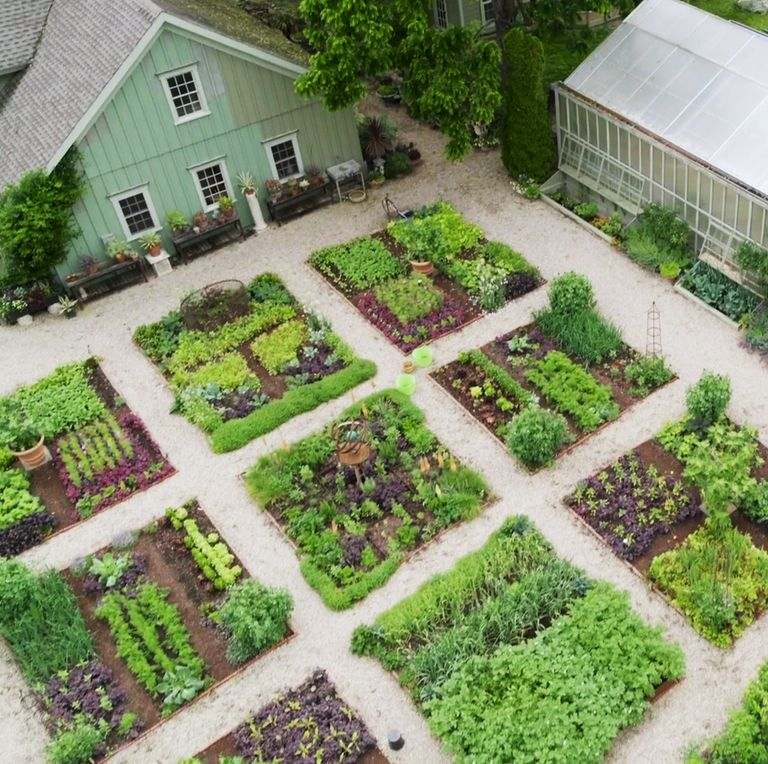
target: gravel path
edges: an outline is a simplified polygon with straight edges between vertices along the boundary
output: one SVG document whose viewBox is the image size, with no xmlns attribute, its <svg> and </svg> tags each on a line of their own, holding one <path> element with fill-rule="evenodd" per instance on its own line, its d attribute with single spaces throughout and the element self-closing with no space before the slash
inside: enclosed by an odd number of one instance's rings
<svg viewBox="0 0 768 764">
<path fill-rule="evenodd" d="M 730 651 L 719 650 L 702 639 L 638 577 L 581 527 L 560 501 L 578 480 L 653 435 L 666 420 L 683 414 L 685 389 L 706 367 L 730 374 L 733 385 L 732 419 L 756 425 L 768 443 L 768 403 L 764 394 L 766 370 L 757 357 L 739 347 L 737 331 L 674 292 L 668 284 L 638 268 L 599 239 L 542 203 L 530 203 L 513 194 L 496 152 L 475 154 L 461 165 L 450 165 L 441 158 L 442 140 L 437 133 L 412 124 L 400 109 L 389 111 L 402 125 L 400 138 L 415 141 L 425 160 L 412 177 L 374 190 L 363 205 L 333 205 L 178 268 L 171 275 L 91 303 L 74 322 L 44 316 L 29 327 L 0 328 L 0 395 L 39 378 L 65 362 L 97 355 L 112 383 L 146 424 L 179 472 L 175 476 L 22 555 L 33 566 L 66 567 L 73 559 L 97 550 L 121 531 L 140 527 L 194 495 L 254 576 L 268 584 L 286 586 L 296 599 L 293 626 L 298 636 L 114 757 L 114 761 L 170 764 L 207 746 L 283 687 L 300 683 L 315 665 L 326 668 L 343 697 L 360 712 L 383 747 L 389 727 L 402 729 L 407 746 L 390 760 L 423 764 L 449 760 L 395 680 L 371 660 L 356 659 L 347 650 L 352 629 L 404 598 L 435 573 L 449 569 L 460 557 L 481 546 L 508 515 L 527 513 L 561 556 L 628 592 L 637 611 L 682 646 L 687 658 L 687 678 L 651 709 L 642 724 L 618 738 L 608 759 L 611 763 L 676 762 L 695 740 L 717 733 L 768 653 L 768 618 L 755 623 Z M 499 500 L 474 521 L 451 530 L 401 568 L 385 586 L 345 613 L 331 613 L 303 580 L 292 548 L 249 500 L 240 476 L 256 458 L 319 428 L 361 395 L 392 385 L 403 356 L 304 263 L 311 250 L 381 228 L 385 219 L 380 204 L 386 190 L 402 206 L 414 206 L 441 197 L 495 238 L 507 242 L 534 262 L 548 279 L 568 269 L 585 273 L 592 281 L 602 311 L 622 328 L 626 341 L 644 351 L 647 311 L 654 299 L 661 312 L 664 354 L 680 379 L 640 403 L 546 471 L 531 477 L 454 401 L 420 371 L 414 402 L 426 411 L 428 425 L 457 456 L 484 474 Z M 336 331 L 363 357 L 377 361 L 379 372 L 373 381 L 290 422 L 232 454 L 212 455 L 201 432 L 182 418 L 168 414 L 172 398 L 162 378 L 130 340 L 133 329 L 172 310 L 189 290 L 225 278 L 249 279 L 264 270 L 276 271 L 306 305 L 330 318 Z M 0 749 L 6 761 L 45 762 L 43 726 L 4 645 L 0 645 Z M 531 311 L 545 302 L 545 289 L 541 289 L 433 345 L 438 364 L 529 321 Z"/>
</svg>

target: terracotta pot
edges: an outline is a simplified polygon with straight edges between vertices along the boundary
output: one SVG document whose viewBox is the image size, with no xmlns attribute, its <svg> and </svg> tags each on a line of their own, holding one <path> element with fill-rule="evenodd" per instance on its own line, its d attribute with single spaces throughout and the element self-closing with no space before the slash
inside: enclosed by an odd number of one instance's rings
<svg viewBox="0 0 768 764">
<path fill-rule="evenodd" d="M 117 263 L 122 263 L 127 261 L 128 257 L 125 253 L 116 253 L 118 254 L 114 255 L 113 260 Z"/>
<path fill-rule="evenodd" d="M 148 251 L 150 256 L 157 257 L 161 252 L 161 245 L 156 245 L 150 246 Z"/>
<path fill-rule="evenodd" d="M 414 273 L 418 273 L 424 275 L 431 275 L 434 271 L 434 264 L 430 261 L 410 261 L 410 264 Z"/>
<path fill-rule="evenodd" d="M 234 217 L 235 212 L 235 208 L 231 207 L 222 211 L 223 217 L 228 220 Z"/>
<path fill-rule="evenodd" d="M 14 456 L 18 457 L 23 466 L 26 470 L 30 470 L 45 464 L 47 455 L 43 436 L 41 436 L 37 444 L 31 448 L 20 452 L 10 450 Z"/>
<path fill-rule="evenodd" d="M 370 449 L 368 443 L 357 442 L 346 444 L 344 448 L 338 450 L 338 455 L 339 461 L 343 464 L 351 466 L 358 465 L 366 461 L 370 455 Z"/>
</svg>

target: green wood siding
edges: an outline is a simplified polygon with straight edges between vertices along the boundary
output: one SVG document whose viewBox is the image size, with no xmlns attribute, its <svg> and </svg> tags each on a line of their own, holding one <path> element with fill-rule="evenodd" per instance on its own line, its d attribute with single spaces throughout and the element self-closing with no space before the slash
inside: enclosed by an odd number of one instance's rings
<svg viewBox="0 0 768 764">
<path fill-rule="evenodd" d="M 224 162 L 242 221 L 250 225 L 250 213 L 236 186 L 236 175 L 248 170 L 258 182 L 262 203 L 264 180 L 273 176 L 263 141 L 295 131 L 304 167 L 313 164 L 323 168 L 350 158 L 362 160 L 352 111 L 328 113 L 318 100 L 305 100 L 294 93 L 294 77 L 277 71 L 273 67 L 212 45 L 203 39 L 167 28 L 156 40 L 80 142 L 88 185 L 85 199 L 73 210 L 80 232 L 62 274 L 77 269 L 79 257 L 88 254 L 99 258 L 104 253 L 103 236 L 125 237 L 110 196 L 146 184 L 161 226 L 170 210 L 180 210 L 190 218 L 202 205 L 190 168 L 216 160 Z M 160 74 L 195 64 L 210 114 L 176 125 Z M 169 231 L 164 229 L 165 246 L 170 247 Z"/>
</svg>

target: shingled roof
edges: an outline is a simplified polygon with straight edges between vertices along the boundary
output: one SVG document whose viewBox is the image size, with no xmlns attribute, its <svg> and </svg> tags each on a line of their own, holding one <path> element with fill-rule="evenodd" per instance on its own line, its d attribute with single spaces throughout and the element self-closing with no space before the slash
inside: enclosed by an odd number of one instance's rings
<svg viewBox="0 0 768 764">
<path fill-rule="evenodd" d="M 222 0 L 179 0 L 178 5 L 170 0 L 161 0 L 163 7 L 149 0 L 45 0 L 0 0 L 29 9 L 29 4 L 50 6 L 32 61 L 4 102 L 0 98 L 0 190 L 7 184 L 16 182 L 26 171 L 48 166 L 136 48 L 162 13 L 190 18 L 210 28 L 274 51 L 284 59 L 293 58 L 289 53 L 298 48 L 282 38 L 279 32 L 265 28 L 246 14 L 240 20 L 241 35 L 222 29 L 215 11 L 225 7 Z M 0 15 L 0 22 L 6 18 L 4 10 Z M 237 8 L 232 2 L 225 6 Z"/>
<path fill-rule="evenodd" d="M 52 0 L 4 0 L 0 5 L 0 75 L 20 70 L 27 66 L 33 57 L 36 45 L 43 29 Z"/>
</svg>

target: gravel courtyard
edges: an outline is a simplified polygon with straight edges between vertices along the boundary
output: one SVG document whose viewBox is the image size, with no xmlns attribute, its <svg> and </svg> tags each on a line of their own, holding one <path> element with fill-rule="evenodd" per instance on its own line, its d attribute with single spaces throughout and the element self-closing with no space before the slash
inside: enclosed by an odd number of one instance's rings
<svg viewBox="0 0 768 764">
<path fill-rule="evenodd" d="M 768 654 L 768 618 L 759 619 L 729 650 L 720 650 L 702 638 L 640 578 L 581 526 L 561 502 L 577 481 L 656 433 L 665 421 L 683 414 L 686 388 L 707 368 L 730 375 L 733 387 L 731 419 L 756 426 L 764 443 L 768 441 L 767 366 L 740 345 L 737 331 L 680 295 L 666 282 L 640 269 L 599 239 L 541 202 L 529 202 L 514 193 L 496 152 L 477 153 L 458 165 L 444 161 L 440 134 L 410 121 L 401 108 L 388 111 L 401 125 L 399 140 L 414 141 L 425 159 L 412 176 L 371 191 L 363 204 L 337 203 L 174 269 L 172 274 L 87 304 L 74 322 L 43 315 L 29 327 L 0 327 L 0 396 L 41 377 L 63 363 L 96 355 L 108 377 L 178 469 L 172 477 L 23 554 L 21 559 L 35 567 L 63 567 L 106 544 L 122 531 L 139 528 L 195 495 L 250 572 L 267 585 L 288 587 L 296 602 L 292 623 L 297 636 L 115 756 L 113 761 L 171 764 L 206 747 L 284 687 L 298 685 L 314 667 L 325 668 L 347 702 L 359 711 L 384 751 L 388 728 L 400 729 L 407 743 L 400 752 L 386 752 L 392 763 L 449 761 L 399 684 L 374 661 L 352 657 L 348 648 L 353 627 L 366 623 L 469 552 L 481 546 L 506 517 L 526 513 L 563 558 L 628 592 L 636 612 L 680 645 L 686 654 L 687 677 L 649 710 L 644 722 L 615 740 L 608 762 L 679 762 L 688 745 L 718 732 Z M 442 197 L 467 219 L 524 254 L 549 279 L 567 270 L 582 272 L 592 281 L 602 313 L 621 327 L 627 342 L 643 352 L 646 344 L 646 313 L 654 300 L 661 313 L 663 352 L 679 379 L 648 397 L 548 469 L 531 476 L 422 370 L 413 401 L 426 412 L 427 424 L 462 461 L 483 474 L 498 498 L 478 519 L 453 528 L 401 567 L 387 584 L 347 611 L 333 614 L 303 579 L 294 550 L 250 500 L 240 476 L 257 458 L 322 427 L 354 400 L 393 384 L 404 356 L 305 263 L 312 250 L 380 229 L 386 221 L 380 202 L 387 191 L 399 206 L 416 206 Z M 227 455 L 213 455 L 202 433 L 183 418 L 169 414 L 172 398 L 165 381 L 130 339 L 135 328 L 175 309 L 186 292 L 228 277 L 245 281 L 264 271 L 275 271 L 303 304 L 329 318 L 336 332 L 362 357 L 376 361 L 379 369 L 375 379 Z M 8 762 L 44 762 L 45 731 L 23 681 L 3 645 L 0 649 L 0 750 Z M 531 312 L 546 301 L 546 288 L 537 290 L 432 345 L 439 365 L 529 321 Z"/>
</svg>

